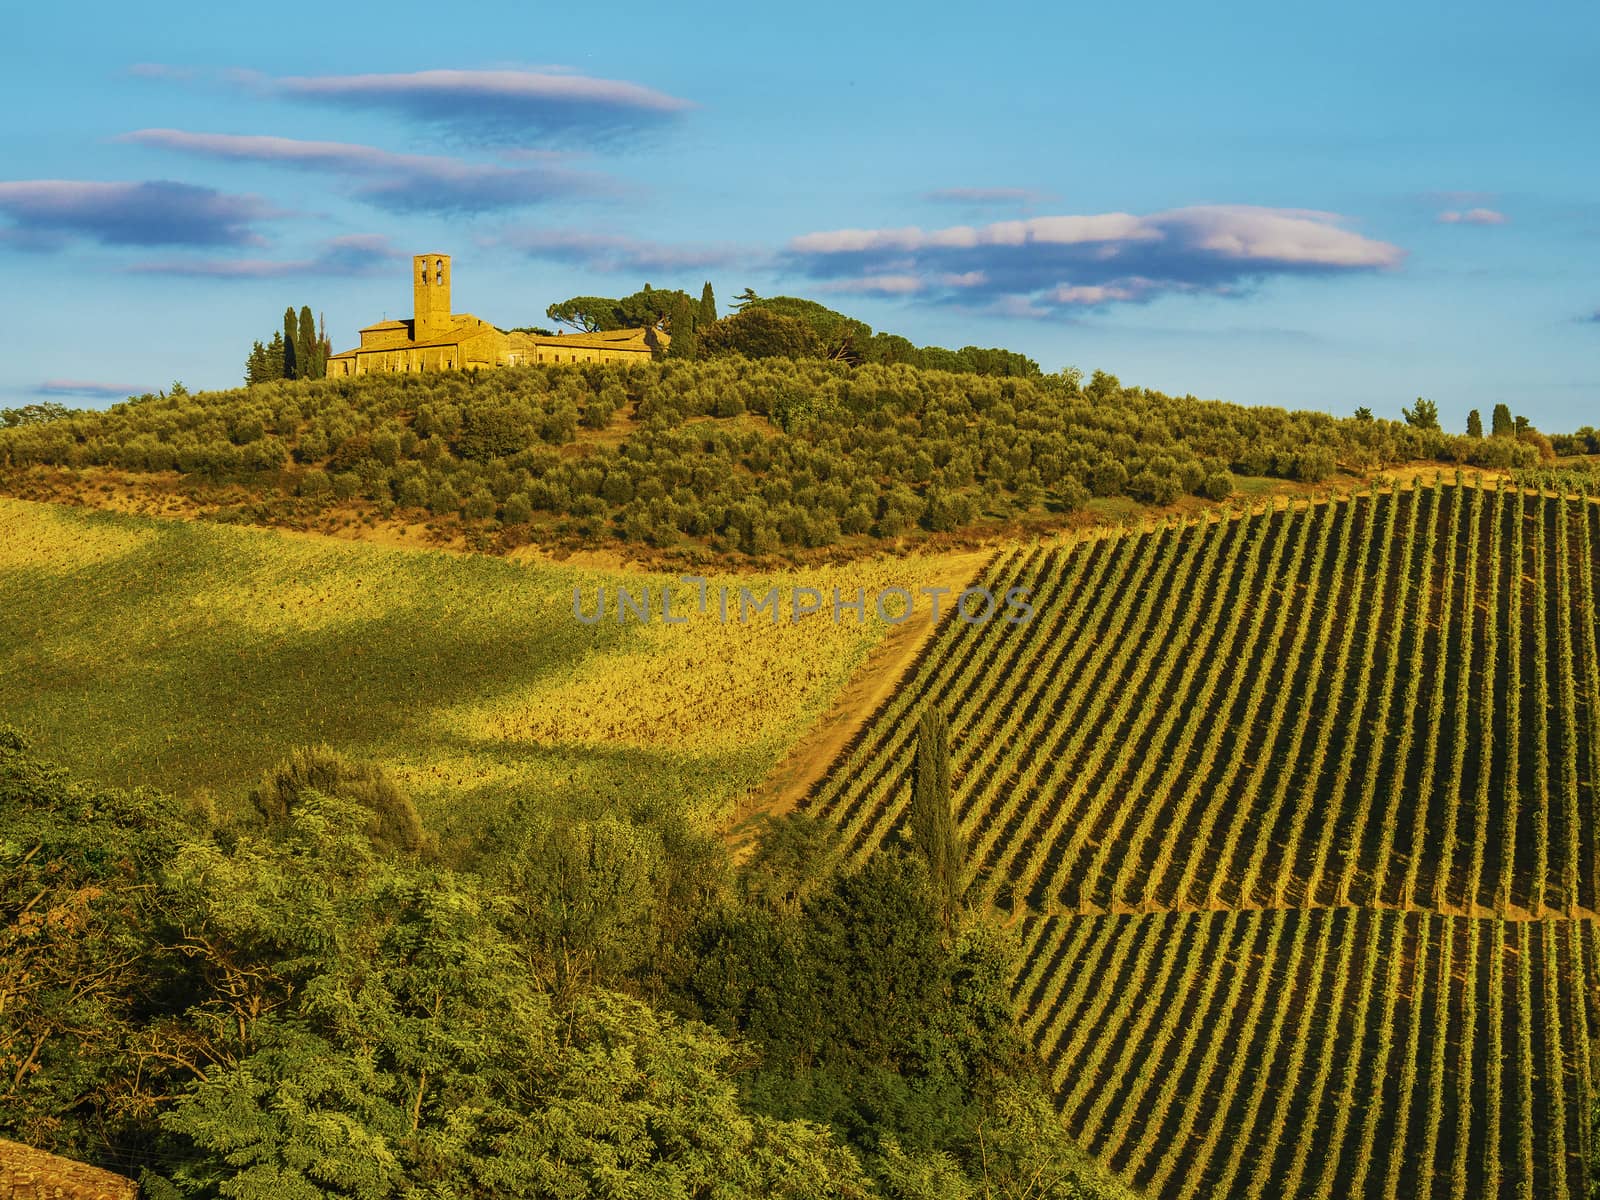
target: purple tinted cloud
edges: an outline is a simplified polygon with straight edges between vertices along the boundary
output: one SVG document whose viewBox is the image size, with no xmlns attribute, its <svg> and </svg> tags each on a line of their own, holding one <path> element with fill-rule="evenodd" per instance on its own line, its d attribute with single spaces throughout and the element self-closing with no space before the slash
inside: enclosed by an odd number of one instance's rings
<svg viewBox="0 0 1600 1200">
<path fill-rule="evenodd" d="M 371 74 L 282 78 L 265 85 L 286 96 L 340 107 L 384 110 L 451 133 L 465 141 L 483 144 L 517 143 L 533 136 L 602 139 L 637 133 L 674 119 L 695 106 L 689 101 L 634 83 L 564 73 L 511 70 L 429 70 L 403 74 Z"/>
<path fill-rule="evenodd" d="M 131 385 L 67 379 L 52 379 L 39 384 L 34 390 L 36 394 L 43 396 L 100 399 L 121 399 L 131 396 L 143 394 L 151 389 Z"/>
<path fill-rule="evenodd" d="M 127 268 L 130 273 L 217 279 L 259 279 L 289 276 L 361 276 L 375 273 L 402 257 L 382 235 L 352 235 L 328 240 L 311 257 L 295 260 L 174 258 L 136 263 Z"/>
<path fill-rule="evenodd" d="M 1436 219 L 1440 224 L 1500 225 L 1508 223 L 1509 218 L 1499 211 L 1484 207 L 1475 207 L 1463 210 L 1446 210 L 1439 212 Z"/>
<path fill-rule="evenodd" d="M 213 189 L 169 181 L 123 183 L 62 180 L 0 182 L 0 212 L 12 220 L 6 239 L 17 244 L 51 247 L 75 236 L 110 245 L 137 245 L 242 246 L 262 243 L 251 224 L 279 214 L 257 197 L 222 193 Z"/>
<path fill-rule="evenodd" d="M 507 166 L 471 163 L 452 157 L 395 153 L 360 144 L 302 140 L 272 136 L 217 134 L 155 128 L 125 133 L 120 140 L 219 160 L 257 163 L 324 172 L 360 181 L 353 190 L 358 197 L 391 212 L 482 212 L 528 206 L 560 196 L 602 192 L 606 186 L 597 177 L 567 170 L 546 159 L 527 159 L 527 165 Z"/>
<path fill-rule="evenodd" d="M 889 295 L 919 294 L 929 299 L 988 306 L 1011 315 L 1045 316 L 1115 304 L 1140 303 L 1171 293 L 1237 294 L 1264 278 L 1286 275 L 1326 275 L 1391 268 L 1403 259 L 1403 250 L 1346 229 L 1340 217 L 1325 212 L 1240 206 L 1210 206 L 1179 209 L 1143 216 L 1121 213 L 1049 216 L 927 231 L 916 228 L 838 230 L 808 234 L 791 241 L 785 255 L 788 265 L 834 289 Z"/>
<path fill-rule="evenodd" d="M 676 246 L 616 236 L 575 231 L 527 230 L 508 233 L 497 243 L 534 259 L 579 265 L 591 270 L 612 273 L 629 273 L 708 269 L 744 260 L 749 257 L 737 248 L 728 246 Z"/>
</svg>

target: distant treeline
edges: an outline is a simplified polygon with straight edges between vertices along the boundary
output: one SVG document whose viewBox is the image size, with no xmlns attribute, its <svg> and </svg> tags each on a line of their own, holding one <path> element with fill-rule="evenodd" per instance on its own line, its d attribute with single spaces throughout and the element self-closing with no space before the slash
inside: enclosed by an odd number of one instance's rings
<svg viewBox="0 0 1600 1200">
<path fill-rule="evenodd" d="M 619 299 L 581 295 L 549 306 L 546 316 L 583 333 L 654 325 L 670 334 L 666 358 L 691 359 L 735 355 L 751 358 L 827 359 L 857 366 L 867 363 L 902 364 L 935 370 L 1003 376 L 1040 376 L 1037 362 L 1015 351 L 968 346 L 956 351 L 936 346 L 918 347 L 902 336 L 874 331 L 869 325 L 810 300 L 784 296 L 763 298 L 747 287 L 734 301 L 735 312 L 719 319 L 712 285 L 707 281 L 697 301 L 682 290 L 654 289 L 647 283 L 641 291 Z"/>
<path fill-rule="evenodd" d="M 327 361 L 332 352 L 324 321 L 314 321 L 310 306 L 302 306 L 297 316 L 292 306 L 285 309 L 282 332 L 276 331 L 268 344 L 256 341 L 247 357 L 244 378 L 246 385 L 293 379 L 320 379 L 325 377 Z"/>
<path fill-rule="evenodd" d="M 278 519 L 273 505 L 366 500 L 386 516 L 399 509 L 514 527 L 536 523 L 544 533 L 587 539 L 612 535 L 661 547 L 686 539 L 747 554 L 966 527 L 983 518 L 1006 520 L 1077 510 L 1093 497 L 1117 497 L 1163 506 L 1188 493 L 1224 499 L 1239 475 L 1323 482 L 1341 466 L 1357 472 L 1417 459 L 1480 467 L 1533 467 L 1541 460 L 1538 446 L 1516 437 L 1465 438 L 1415 424 L 1204 401 L 1128 386 L 1099 371 L 1086 384 L 1075 371 L 1032 378 L 960 374 L 896 365 L 734 358 L 633 367 L 604 364 L 507 368 L 487 372 L 376 375 L 322 382 L 279 382 L 227 392 L 162 396 L 0 432 L 0 467 L 110 465 L 132 471 L 177 471 L 201 481 L 240 481 L 257 490 L 263 509 L 249 519 Z"/>
</svg>

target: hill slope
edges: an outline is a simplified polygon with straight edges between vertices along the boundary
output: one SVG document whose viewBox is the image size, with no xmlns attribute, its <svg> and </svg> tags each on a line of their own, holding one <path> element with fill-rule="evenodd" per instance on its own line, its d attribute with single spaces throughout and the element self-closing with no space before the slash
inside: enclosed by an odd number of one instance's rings
<svg viewBox="0 0 1600 1200">
<path fill-rule="evenodd" d="M 647 553 L 748 556 L 866 549 L 928 534 L 1055 524 L 1096 497 L 1128 505 L 1170 505 L 1187 494 L 1216 500 L 1233 491 L 1235 476 L 1272 476 L 1306 483 L 1419 459 L 1504 467 L 1536 462 L 1536 447 L 1511 438 L 1464 438 L 1402 424 L 1167 396 L 1098 374 L 1083 387 L 1070 375 L 1020 379 L 812 361 L 724 359 L 633 368 L 600 364 L 378 375 L 329 381 L 266 384 L 225 392 L 153 397 L 0 431 L 0 491 L 35 499 L 77 492 L 91 501 L 106 483 L 141 486 L 155 497 L 179 487 L 193 500 L 238 522 L 325 527 L 351 518 L 428 520 L 440 537 L 462 532 L 476 547 L 616 541 Z M 65 476 L 39 491 L 44 469 Z"/>
<path fill-rule="evenodd" d="M 1032 587 L 1039 612 L 1023 627 L 950 625 L 809 803 L 842 826 L 852 859 L 884 839 L 902 816 L 918 704 L 940 704 L 951 718 L 953 787 L 977 897 L 1024 911 L 1030 958 L 1015 989 L 1075 1133 L 1157 1195 L 1411 1195 L 1431 1172 L 1441 1195 L 1559 1194 L 1580 1175 L 1592 1074 L 1600 852 L 1595 816 L 1600 745 L 1600 673 L 1594 600 L 1600 572 L 1600 508 L 1590 502 L 1438 484 L 1080 543 L 1069 551 L 1019 551 L 990 568 L 989 588 Z M 1213 1154 L 1263 1164 L 1248 1186 Z"/>
<path fill-rule="evenodd" d="M 439 831 L 468 838 L 510 794 L 528 794 L 582 808 L 663 804 L 723 818 L 829 704 L 888 626 L 877 619 L 832 621 L 828 610 L 791 622 L 722 623 L 715 607 L 696 612 L 695 589 L 672 576 L 581 570 L 178 521 L 156 520 L 0 499 L 0 712 L 60 762 L 118 785 L 151 785 L 185 796 L 209 791 L 222 807 L 239 801 L 258 773 L 296 744 L 317 741 L 391 766 Z M 910 558 L 728 580 L 759 595 L 777 585 L 787 607 L 794 587 L 918 587 L 947 570 L 937 558 Z M 656 596 L 652 622 L 615 620 L 617 587 Z M 574 589 L 590 618 L 604 587 L 608 619 L 587 625 L 574 617 Z M 658 596 L 670 583 L 683 625 L 665 626 Z"/>
</svg>

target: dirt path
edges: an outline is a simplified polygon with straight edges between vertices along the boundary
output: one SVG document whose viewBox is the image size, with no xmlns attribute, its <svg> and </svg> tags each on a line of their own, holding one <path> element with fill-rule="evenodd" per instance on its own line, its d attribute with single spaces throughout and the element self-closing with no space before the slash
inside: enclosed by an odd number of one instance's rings
<svg viewBox="0 0 1600 1200">
<path fill-rule="evenodd" d="M 740 806 L 736 820 L 725 832 L 726 840 L 737 849 L 747 848 L 762 819 L 787 814 L 798 806 L 881 705 L 893 694 L 925 645 L 949 619 L 945 614 L 938 625 L 916 619 L 893 627 L 869 653 L 830 708 L 755 789 L 750 800 Z M 996 551 L 987 549 L 955 553 L 942 557 L 937 570 L 929 574 L 924 586 L 944 586 L 956 591 L 972 582 Z"/>
</svg>

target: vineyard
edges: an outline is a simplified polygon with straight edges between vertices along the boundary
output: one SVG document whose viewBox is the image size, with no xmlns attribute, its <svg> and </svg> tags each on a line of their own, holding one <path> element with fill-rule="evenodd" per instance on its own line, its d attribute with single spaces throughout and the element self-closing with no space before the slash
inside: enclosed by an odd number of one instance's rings
<svg viewBox="0 0 1600 1200">
<path fill-rule="evenodd" d="M 1036 616 L 1025 626 L 947 624 L 809 801 L 840 827 L 845 857 L 859 860 L 898 826 L 906 803 L 917 707 L 935 703 L 950 717 L 952 786 L 975 900 L 1018 914 L 1026 953 L 1013 991 L 1074 1135 L 1157 1197 L 1575 1195 L 1585 1183 L 1600 910 L 1600 671 L 1594 600 L 1600 563 L 1600 507 L 1588 501 L 1467 485 L 1457 480 L 1084 539 L 1068 547 L 1013 550 L 992 560 L 981 582 L 992 590 L 1031 588 Z"/>
</svg>

